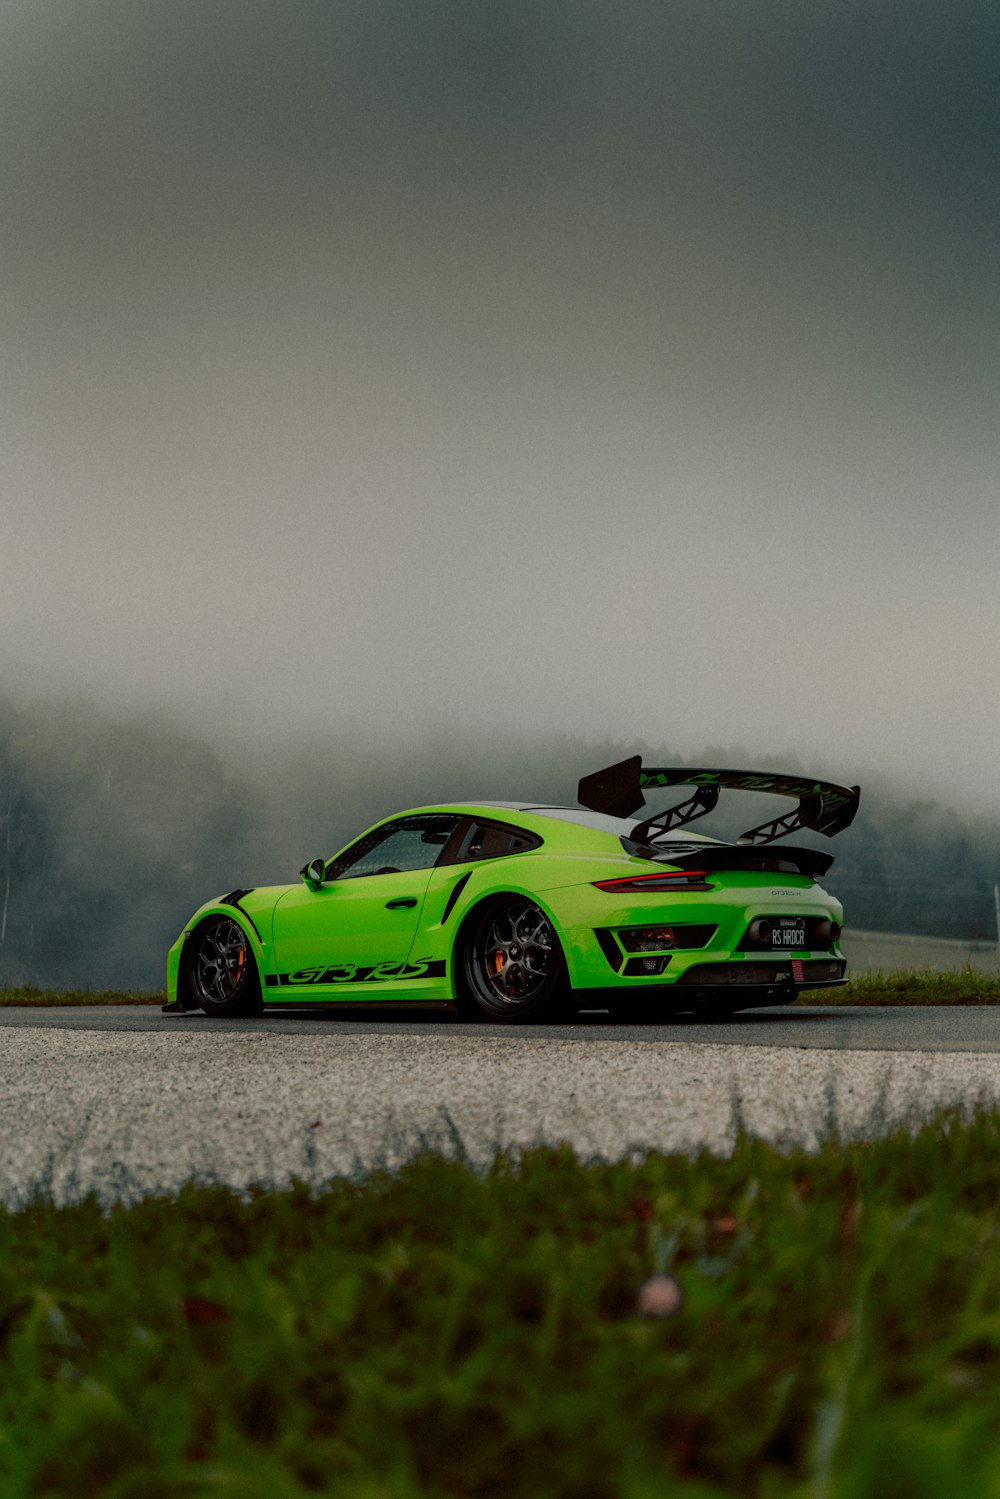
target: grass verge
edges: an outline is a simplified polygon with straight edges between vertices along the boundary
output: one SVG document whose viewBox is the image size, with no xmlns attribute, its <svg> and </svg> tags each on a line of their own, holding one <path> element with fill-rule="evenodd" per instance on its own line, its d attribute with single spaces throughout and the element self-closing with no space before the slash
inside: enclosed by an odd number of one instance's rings
<svg viewBox="0 0 1000 1499">
<path fill-rule="evenodd" d="M 870 1006 L 913 1005 L 1000 1005 L 1000 969 L 992 975 L 967 966 L 962 969 L 942 972 L 931 970 L 879 970 L 855 976 L 845 988 L 811 991 L 797 1003 L 806 1004 Z M 0 990 L 0 1006 L 131 1005 L 162 1005 L 166 1000 L 166 994 L 146 991 L 90 990 L 55 991 L 29 987 Z"/>
<path fill-rule="evenodd" d="M 940 1499 L 997 1493 L 1000 1449 L 1000 1235 L 995 1208 L 1000 1116 L 961 1125 L 948 1119 L 916 1135 L 792 1156 L 744 1139 L 729 1160 L 652 1156 L 637 1165 L 582 1165 L 567 1151 L 533 1152 L 517 1163 L 501 1159 L 486 1176 L 433 1156 L 365 1182 L 250 1196 L 202 1187 L 103 1214 L 93 1202 L 59 1210 L 42 1204 L 0 1218 L 0 1491 L 11 1499 L 97 1494 L 117 1499 L 237 1493 L 243 1499 L 468 1499 L 807 1499 Z M 642 1287 L 655 1275 L 664 1317 L 641 1314 Z"/>
<path fill-rule="evenodd" d="M 67 991 L 49 990 L 26 986 L 0 990 L 0 1006 L 24 1006 L 151 1005 L 160 1005 L 166 1002 L 166 994 L 148 991 L 92 990 L 73 990 Z"/>
<path fill-rule="evenodd" d="M 872 1006 L 921 1005 L 962 1005 L 967 1006 L 1000 1004 L 1000 969 L 992 973 L 979 971 L 967 965 L 961 969 L 945 971 L 925 970 L 877 970 L 855 976 L 842 988 L 813 991 L 796 1002 L 804 1004 Z"/>
</svg>

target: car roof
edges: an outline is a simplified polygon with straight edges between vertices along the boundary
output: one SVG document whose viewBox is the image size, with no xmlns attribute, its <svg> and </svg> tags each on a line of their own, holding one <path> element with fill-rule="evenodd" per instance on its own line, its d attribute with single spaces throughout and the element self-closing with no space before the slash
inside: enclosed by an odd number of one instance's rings
<svg viewBox="0 0 1000 1499">
<path fill-rule="evenodd" d="M 495 810 L 526 814 L 533 819 L 546 819 L 573 824 L 617 837 L 629 837 L 638 823 L 637 819 L 615 817 L 583 808 L 522 801 L 476 800 L 420 809 L 424 811 L 455 811 L 460 809 L 468 813 L 481 809 L 487 812 Z M 716 843 L 716 839 L 690 832 L 685 829 L 682 833 L 660 835 L 655 841 L 658 845 L 676 841 L 688 844 L 694 842 Z"/>
</svg>

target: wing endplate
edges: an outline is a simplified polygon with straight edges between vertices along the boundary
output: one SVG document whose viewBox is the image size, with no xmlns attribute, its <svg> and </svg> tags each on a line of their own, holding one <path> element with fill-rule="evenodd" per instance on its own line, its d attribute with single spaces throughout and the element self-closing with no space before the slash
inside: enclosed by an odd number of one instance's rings
<svg viewBox="0 0 1000 1499">
<path fill-rule="evenodd" d="M 581 805 L 597 812 L 624 818 L 630 816 L 644 805 L 641 784 L 641 755 L 636 755 L 581 779 L 578 786 L 578 799 Z"/>
</svg>

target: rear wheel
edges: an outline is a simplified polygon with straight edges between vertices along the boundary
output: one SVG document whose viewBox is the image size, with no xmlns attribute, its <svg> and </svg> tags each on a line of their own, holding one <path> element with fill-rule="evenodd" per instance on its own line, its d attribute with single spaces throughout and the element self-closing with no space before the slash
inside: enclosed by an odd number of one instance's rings
<svg viewBox="0 0 1000 1499">
<path fill-rule="evenodd" d="M 247 937 L 239 925 L 231 919 L 221 918 L 208 923 L 195 933 L 191 954 L 189 972 L 191 993 L 194 1000 L 207 1014 L 217 1016 L 233 1016 L 258 1014 L 263 1008 L 259 977 Z"/>
<path fill-rule="evenodd" d="M 461 969 L 465 982 L 465 995 L 458 1002 L 459 1013 L 470 1018 L 485 1018 L 498 1023 L 524 1023 L 567 1017 L 571 1011 L 571 995 L 564 957 L 553 925 L 543 911 L 530 900 L 514 897 L 488 906 L 474 916 L 462 948 Z"/>
</svg>

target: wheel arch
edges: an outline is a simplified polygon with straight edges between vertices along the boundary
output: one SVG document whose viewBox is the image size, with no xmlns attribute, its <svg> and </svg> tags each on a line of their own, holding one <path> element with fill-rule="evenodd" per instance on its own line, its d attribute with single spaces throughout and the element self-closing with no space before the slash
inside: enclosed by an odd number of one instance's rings
<svg viewBox="0 0 1000 1499">
<path fill-rule="evenodd" d="M 567 958 L 567 944 L 560 920 L 547 901 L 534 891 L 509 886 L 477 894 L 462 911 L 452 944 L 449 964 L 455 998 L 461 998 L 460 991 L 464 989 L 463 966 L 464 947 L 470 931 L 486 910 L 493 906 L 499 906 L 511 900 L 528 900 L 543 912 L 552 925 L 559 943 L 564 962 Z M 567 961 L 567 975 L 570 967 Z"/>
<path fill-rule="evenodd" d="M 185 933 L 177 970 L 177 999 L 184 1011 L 201 1007 L 192 995 L 190 981 L 190 959 L 194 944 L 205 927 L 220 918 L 229 920 L 241 930 L 246 938 L 257 968 L 258 979 L 263 993 L 266 969 L 261 938 L 254 923 L 241 908 L 219 902 L 201 909 Z"/>
</svg>

